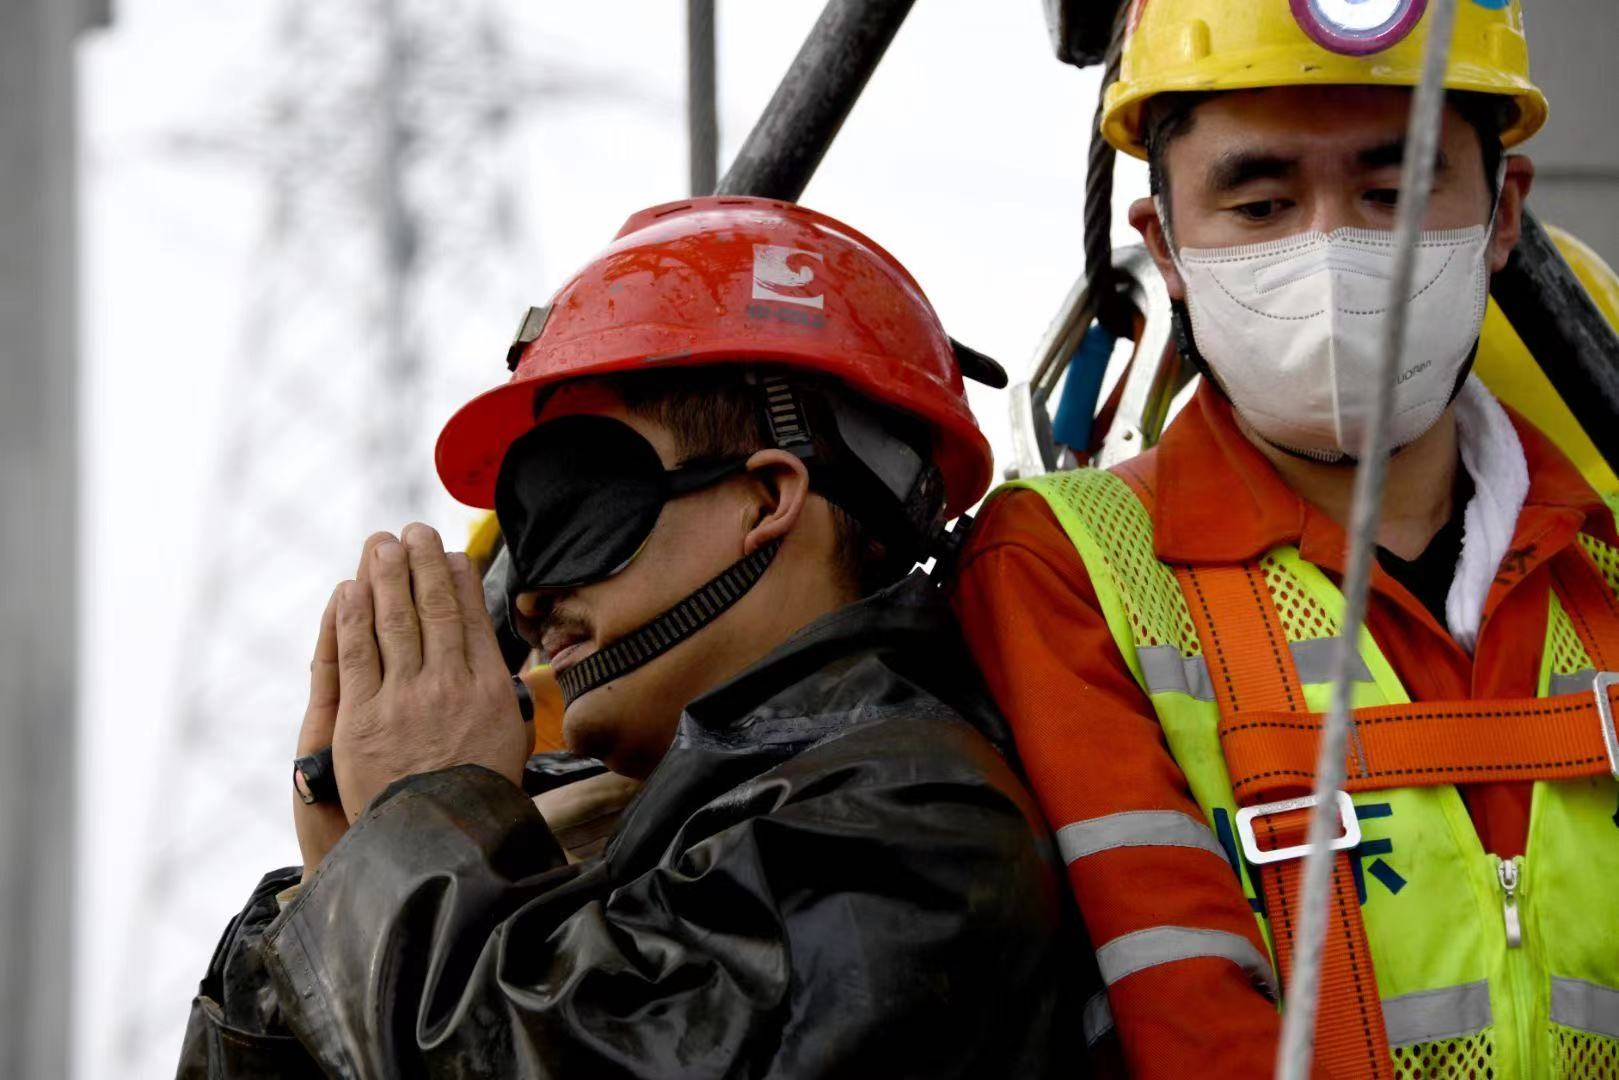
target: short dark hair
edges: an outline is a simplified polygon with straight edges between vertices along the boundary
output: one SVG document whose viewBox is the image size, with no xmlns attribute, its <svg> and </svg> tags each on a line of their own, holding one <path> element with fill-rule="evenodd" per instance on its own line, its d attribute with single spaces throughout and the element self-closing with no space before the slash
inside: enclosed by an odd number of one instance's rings
<svg viewBox="0 0 1619 1080">
<path fill-rule="evenodd" d="M 748 382 L 744 368 L 730 365 L 666 370 L 618 376 L 606 379 L 632 414 L 654 420 L 670 430 L 683 461 L 735 457 L 771 447 L 765 431 L 758 388 Z M 863 597 L 891 583 L 910 568 L 897 566 L 886 548 L 859 520 L 835 503 L 830 503 L 835 533 L 835 559 L 849 584 Z M 817 436 L 816 451 L 828 454 L 832 449 Z M 816 387 L 822 393 L 839 393 L 835 385 Z"/>
<path fill-rule="evenodd" d="M 1213 96 L 1215 92 L 1183 92 L 1159 95 L 1145 102 L 1142 120 L 1142 138 L 1148 157 L 1150 191 L 1154 195 L 1164 195 L 1164 211 L 1168 213 L 1167 147 L 1176 139 L 1188 133 L 1193 128 L 1195 108 Z M 1500 134 L 1516 121 L 1517 106 L 1511 99 L 1496 95 L 1464 91 L 1448 91 L 1447 101 L 1477 133 L 1482 149 L 1486 181 L 1490 185 L 1493 198 L 1497 171 L 1505 153 Z"/>
</svg>

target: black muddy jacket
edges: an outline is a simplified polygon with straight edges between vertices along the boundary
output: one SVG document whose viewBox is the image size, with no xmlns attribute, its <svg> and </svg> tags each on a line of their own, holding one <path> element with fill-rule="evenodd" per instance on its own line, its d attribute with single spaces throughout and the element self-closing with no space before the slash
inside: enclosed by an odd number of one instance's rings
<svg viewBox="0 0 1619 1080">
<path fill-rule="evenodd" d="M 178 1075 L 197 1078 L 320 1075 L 351 1077 L 1034 1077 L 1073 1072 L 1082 988 L 1059 974 L 1066 920 L 1059 864 L 1032 802 L 991 740 L 1003 731 L 937 591 L 920 575 L 813 623 L 765 660 L 688 706 L 671 749 L 629 809 L 601 859 L 570 867 L 533 803 L 505 779 L 473 765 L 410 777 L 391 786 L 361 816 L 310 881 L 279 915 L 276 893 L 297 881 L 296 869 L 268 875 L 224 936 L 194 1003 Z"/>
</svg>

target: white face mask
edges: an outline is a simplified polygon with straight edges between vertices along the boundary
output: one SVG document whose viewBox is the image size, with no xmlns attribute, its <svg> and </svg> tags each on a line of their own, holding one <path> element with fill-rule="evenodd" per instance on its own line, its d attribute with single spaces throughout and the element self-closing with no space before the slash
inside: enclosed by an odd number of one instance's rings
<svg viewBox="0 0 1619 1080">
<path fill-rule="evenodd" d="M 1393 232 L 1342 228 L 1330 234 L 1310 233 L 1260 245 L 1213 249 L 1183 249 L 1174 257 L 1185 283 L 1195 344 L 1243 419 L 1261 437 L 1279 447 L 1327 462 L 1359 455 L 1372 404 L 1394 264 Z M 1390 446 L 1398 448 L 1413 442 L 1432 427 L 1447 408 L 1480 335 L 1488 298 L 1487 255 L 1491 225 L 1422 234 L 1417 254 L 1404 351 L 1399 363 L 1390 430 Z"/>
</svg>

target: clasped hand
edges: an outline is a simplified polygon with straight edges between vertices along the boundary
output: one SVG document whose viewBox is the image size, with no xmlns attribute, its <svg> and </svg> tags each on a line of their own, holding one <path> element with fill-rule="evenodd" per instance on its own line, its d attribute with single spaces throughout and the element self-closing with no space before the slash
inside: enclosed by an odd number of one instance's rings
<svg viewBox="0 0 1619 1080">
<path fill-rule="evenodd" d="M 398 537 L 382 532 L 367 539 L 355 579 L 339 583 L 323 614 L 311 671 L 310 697 L 297 744 L 300 756 L 331 745 L 341 805 L 306 805 L 294 795 L 293 806 L 306 880 L 350 825 L 382 790 L 400 778 L 464 764 L 484 765 L 518 785 L 532 746 L 532 732 L 523 722 L 500 649 L 484 607 L 481 585 L 464 553 L 445 554 L 435 529 L 412 523 Z"/>
</svg>

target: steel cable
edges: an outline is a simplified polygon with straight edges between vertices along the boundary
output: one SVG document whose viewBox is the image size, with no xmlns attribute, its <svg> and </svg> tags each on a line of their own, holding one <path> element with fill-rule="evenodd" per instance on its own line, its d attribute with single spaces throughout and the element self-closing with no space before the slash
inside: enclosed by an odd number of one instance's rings
<svg viewBox="0 0 1619 1080">
<path fill-rule="evenodd" d="M 1111 249 L 1112 203 L 1117 152 L 1101 133 L 1107 89 L 1120 78 L 1123 48 L 1130 4 L 1120 3 L 1115 17 L 1098 91 L 1087 164 L 1082 236 L 1087 282 L 1075 310 L 1087 326 L 1095 318 L 1111 319 L 1117 290 Z M 1046 356 L 1031 378 L 1031 386 L 1042 401 L 1051 393 L 1071 357 L 1071 350 Z"/>
<path fill-rule="evenodd" d="M 1111 233 L 1115 167 L 1117 152 L 1101 134 L 1101 124 L 1104 117 L 1107 91 L 1120 78 L 1124 40 L 1130 4 L 1121 4 L 1115 18 L 1099 88 L 1088 161 L 1083 225 L 1085 263 L 1095 288 L 1112 281 Z"/>
<path fill-rule="evenodd" d="M 1338 828 L 1337 795 L 1346 773 L 1345 749 L 1353 732 L 1350 696 L 1366 606 L 1389 453 L 1387 442 L 1394 385 L 1404 344 L 1417 247 L 1425 218 L 1434 174 L 1445 101 L 1445 74 L 1458 0 L 1432 0 L 1421 80 L 1414 95 L 1403 162 L 1394 243 L 1395 259 L 1372 412 L 1365 432 L 1354 490 L 1344 590 L 1345 610 L 1336 653 L 1331 702 L 1318 749 L 1314 797 L 1303 876 L 1300 925 L 1275 1069 L 1280 1080 L 1304 1080 L 1310 1075 L 1324 933 L 1335 852 L 1328 847 Z M 1364 773 L 1367 767 L 1357 735 L 1355 745 L 1357 767 Z"/>
</svg>

